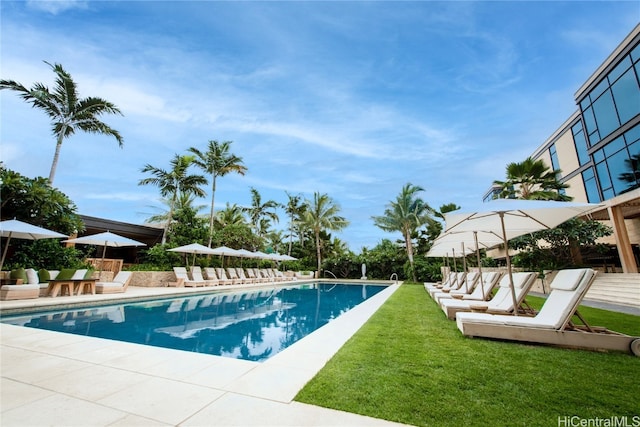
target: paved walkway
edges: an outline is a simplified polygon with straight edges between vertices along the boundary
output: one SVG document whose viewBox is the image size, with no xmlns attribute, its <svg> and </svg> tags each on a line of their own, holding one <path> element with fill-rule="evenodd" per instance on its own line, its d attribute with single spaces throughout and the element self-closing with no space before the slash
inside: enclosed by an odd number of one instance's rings
<svg viewBox="0 0 640 427">
<path fill-rule="evenodd" d="M 0 324 L 1 426 L 213 426 L 399 426 L 395 423 L 292 401 L 296 394 L 370 317 L 399 286 L 392 285 L 330 323 L 264 362 L 260 363 L 89 337 Z M 151 295 L 202 292 L 194 289 L 140 288 L 130 287 L 126 294 L 49 298 L 27 301 L 3 301 L 0 307 L 4 312 L 26 306 L 58 304 L 68 305 L 79 301 L 93 303 L 115 299 L 146 298 Z"/>
</svg>

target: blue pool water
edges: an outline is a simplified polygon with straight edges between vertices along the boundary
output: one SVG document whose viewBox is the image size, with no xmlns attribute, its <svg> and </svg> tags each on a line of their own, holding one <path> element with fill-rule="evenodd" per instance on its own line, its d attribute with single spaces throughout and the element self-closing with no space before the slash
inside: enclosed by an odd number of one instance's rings
<svg viewBox="0 0 640 427">
<path fill-rule="evenodd" d="M 162 347 L 254 361 L 264 361 L 382 290 L 385 286 L 342 284 L 310 284 L 213 294 L 64 311 L 48 312 L 2 318 L 3 323 Z"/>
</svg>

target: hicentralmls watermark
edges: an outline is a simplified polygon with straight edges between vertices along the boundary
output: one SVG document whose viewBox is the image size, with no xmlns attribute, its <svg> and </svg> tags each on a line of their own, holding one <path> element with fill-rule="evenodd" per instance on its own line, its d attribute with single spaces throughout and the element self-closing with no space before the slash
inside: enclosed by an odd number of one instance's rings
<svg viewBox="0 0 640 427">
<path fill-rule="evenodd" d="M 632 416 L 613 416 L 606 418 L 601 418 L 597 417 L 593 418 L 585 418 L 578 416 L 558 416 L 558 427 L 640 427 L 640 415 L 636 415 Z"/>
</svg>

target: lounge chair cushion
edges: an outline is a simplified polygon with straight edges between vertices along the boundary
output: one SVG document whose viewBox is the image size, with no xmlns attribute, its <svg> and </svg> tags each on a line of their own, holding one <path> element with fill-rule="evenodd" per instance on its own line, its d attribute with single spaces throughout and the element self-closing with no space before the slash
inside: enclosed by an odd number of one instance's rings
<svg viewBox="0 0 640 427">
<path fill-rule="evenodd" d="M 74 269 L 62 269 L 56 278 L 56 280 L 70 280 L 75 273 L 77 271 Z"/>
<path fill-rule="evenodd" d="M 51 275 L 49 271 L 45 269 L 41 269 L 38 271 L 39 283 L 45 283 L 51 280 Z"/>
<path fill-rule="evenodd" d="M 560 270 L 557 274 L 552 281 L 551 285 L 551 289 L 557 289 L 562 290 L 571 291 L 575 290 L 585 274 L 586 270 L 584 269 L 569 269 L 567 270 Z"/>
<path fill-rule="evenodd" d="M 12 270 L 10 274 L 10 278 L 16 280 L 21 279 L 23 284 L 26 284 L 28 280 L 25 269 L 23 268 L 17 268 L 19 269 Z"/>
<path fill-rule="evenodd" d="M 38 275 L 35 269 L 31 268 L 25 270 L 25 271 L 27 278 L 26 284 L 38 284 L 39 280 Z"/>
<path fill-rule="evenodd" d="M 131 272 L 127 271 L 120 271 L 113 279 L 112 283 L 116 283 L 120 284 L 120 286 L 125 283 L 131 274 Z"/>
</svg>

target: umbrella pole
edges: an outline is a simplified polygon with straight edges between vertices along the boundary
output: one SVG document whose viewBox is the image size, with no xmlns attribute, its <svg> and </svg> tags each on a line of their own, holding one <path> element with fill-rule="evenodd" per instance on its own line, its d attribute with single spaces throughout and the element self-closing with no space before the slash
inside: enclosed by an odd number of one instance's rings
<svg viewBox="0 0 640 427">
<path fill-rule="evenodd" d="M 1 270 L 5 260 L 11 238 L 12 232 L 9 232 L 9 234 L 7 238 L 0 262 L 0 272 Z"/>
<path fill-rule="evenodd" d="M 477 234 L 477 230 L 473 232 L 474 236 L 476 254 L 478 269 L 479 278 L 482 291 L 483 299 L 484 300 L 486 300 L 485 290 L 484 285 L 482 273 L 481 261 L 478 242 Z"/>
<path fill-rule="evenodd" d="M 466 256 L 465 251 L 464 242 L 462 242 L 461 245 L 462 252 L 463 258 L 463 270 L 466 274 L 467 270 Z M 465 276 L 465 292 L 467 293 L 469 292 L 468 287 L 468 282 Z"/>
<path fill-rule="evenodd" d="M 511 290 L 512 298 L 514 309 L 514 315 L 517 316 L 518 314 L 518 310 L 516 294 L 514 285 L 512 269 L 511 265 L 510 258 L 508 251 L 508 241 L 506 235 L 506 230 L 504 222 L 504 212 L 499 212 L 500 217 L 506 256 L 506 261 L 509 278 L 509 282 Z"/>
<path fill-rule="evenodd" d="M 454 279 L 457 286 L 458 283 L 457 266 L 455 255 L 455 250 L 456 249 L 452 248 L 453 262 L 454 266 L 454 270 L 452 270 L 456 273 L 454 277 Z"/>
</svg>

